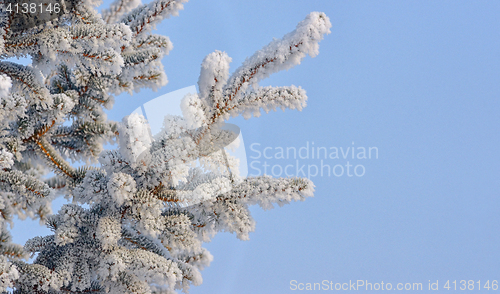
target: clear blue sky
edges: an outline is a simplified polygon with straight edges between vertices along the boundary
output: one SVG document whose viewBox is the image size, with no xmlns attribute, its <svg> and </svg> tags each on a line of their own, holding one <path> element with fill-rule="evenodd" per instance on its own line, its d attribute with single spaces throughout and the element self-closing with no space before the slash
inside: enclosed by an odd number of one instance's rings
<svg viewBox="0 0 500 294">
<path fill-rule="evenodd" d="M 148 91 L 118 97 L 109 118 L 118 120 L 146 102 L 168 92 L 196 84 L 204 56 L 215 50 L 225 51 L 233 58 L 232 71 L 245 59 L 274 38 L 279 38 L 289 31 L 311 11 L 324 11 L 333 23 L 332 32 L 320 44 L 320 55 L 315 58 L 307 57 L 301 65 L 262 81 L 262 85 L 300 85 L 309 93 L 308 107 L 301 111 L 272 112 L 246 121 L 239 118 L 230 121 L 241 127 L 248 156 L 257 156 L 249 147 L 256 142 L 254 149 L 313 146 L 318 147 L 378 147 L 378 159 L 343 159 L 325 159 L 322 163 L 332 165 L 363 165 L 366 173 L 360 177 L 326 175 L 311 177 L 316 186 L 315 198 L 267 211 L 252 207 L 257 226 L 249 241 L 240 241 L 233 235 L 222 233 L 206 246 L 215 257 L 210 267 L 203 271 L 204 284 L 193 288 L 191 293 L 295 293 L 290 288 L 291 279 L 301 283 L 320 283 L 324 280 L 343 283 L 358 280 L 367 280 L 372 283 L 422 283 L 425 291 L 429 283 L 438 280 L 441 293 L 446 280 L 471 280 L 485 282 L 500 279 L 500 199 L 500 154 L 499 150 L 500 110 L 500 1 L 259 1 L 189 1 L 178 17 L 166 20 L 157 27 L 157 32 L 169 36 L 175 48 L 163 61 L 170 83 L 157 92 Z M 295 159 L 261 159 L 248 160 L 282 167 L 298 164 Z M 321 165 L 320 159 L 298 159 L 300 165 Z M 250 175 L 258 171 L 249 167 Z"/>
</svg>

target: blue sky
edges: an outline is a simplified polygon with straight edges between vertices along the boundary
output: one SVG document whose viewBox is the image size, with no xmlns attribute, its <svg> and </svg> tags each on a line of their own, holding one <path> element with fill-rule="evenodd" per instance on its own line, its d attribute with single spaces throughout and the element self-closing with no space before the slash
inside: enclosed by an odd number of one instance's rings
<svg viewBox="0 0 500 294">
<path fill-rule="evenodd" d="M 226 51 L 232 59 L 233 71 L 249 56 L 273 39 L 282 37 L 311 11 L 324 11 L 333 23 L 332 32 L 320 44 L 320 54 L 315 58 L 306 57 L 300 66 L 265 79 L 260 85 L 300 85 L 308 92 L 308 106 L 301 112 L 292 110 L 273 112 L 248 120 L 238 118 L 230 120 L 241 128 L 248 157 L 258 155 L 249 148 L 261 150 L 269 146 L 273 154 L 277 147 L 298 149 L 307 145 L 328 148 L 377 147 L 378 159 L 326 158 L 322 164 L 364 166 L 364 176 L 311 176 L 316 186 L 315 198 L 267 211 L 255 207 L 251 209 L 258 226 L 248 241 L 240 241 L 233 235 L 221 232 L 206 246 L 214 256 L 211 266 L 203 271 L 204 285 L 192 288 L 192 293 L 293 293 L 290 283 L 320 283 L 324 280 L 342 283 L 359 280 L 375 283 L 422 283 L 424 290 L 438 279 L 440 293 L 446 281 L 473 280 L 477 291 L 478 282 L 500 280 L 499 223 L 500 159 L 499 145 L 500 79 L 500 1 L 259 1 L 189 1 L 179 16 L 166 20 L 157 27 L 157 33 L 169 36 L 175 47 L 163 62 L 170 83 L 157 92 L 145 90 L 131 96 L 125 94 L 118 97 L 108 118 L 119 120 L 145 103 L 163 94 L 196 84 L 204 56 L 216 50 Z M 283 168 L 287 165 L 321 166 L 320 159 L 261 159 L 247 159 L 257 167 L 267 164 Z M 16 224 L 16 230 L 23 230 L 27 239 L 30 225 L 34 234 L 47 234 L 29 224 Z M 249 166 L 250 175 L 258 172 Z"/>
</svg>

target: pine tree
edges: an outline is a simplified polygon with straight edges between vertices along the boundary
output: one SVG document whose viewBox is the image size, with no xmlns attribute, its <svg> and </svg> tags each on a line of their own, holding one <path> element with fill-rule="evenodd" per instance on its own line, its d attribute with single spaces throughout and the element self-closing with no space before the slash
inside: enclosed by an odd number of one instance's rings
<svg viewBox="0 0 500 294">
<path fill-rule="evenodd" d="M 230 75 L 229 70 L 230 57 L 222 51 L 213 52 L 203 60 L 198 85 L 200 94 L 184 96 L 182 103 L 183 116 L 166 116 L 162 132 L 153 138 L 143 135 L 148 133 L 146 119 L 133 113 L 120 123 L 108 121 L 102 107 L 112 108 L 114 95 L 148 88 L 157 89 L 168 83 L 160 60 L 173 48 L 169 38 L 150 33 L 156 24 L 183 9 L 183 0 L 157 0 L 144 5 L 137 0 L 117 0 L 99 15 L 92 0 L 76 0 L 67 2 L 59 14 L 43 22 L 20 20 L 3 6 L 0 16 L 0 118 L 1 122 L 0 147 L 0 235 L 0 292 L 10 287 L 17 293 L 174 293 L 176 288 L 187 292 L 190 286 L 202 284 L 201 270 L 210 264 L 213 256 L 201 246 L 221 230 L 234 233 L 245 241 L 255 225 L 247 206 L 257 204 L 266 209 L 313 196 L 314 185 L 308 179 L 259 177 L 242 178 L 238 173 L 238 161 L 224 151 L 224 147 L 235 139 L 236 133 L 223 125 L 227 118 L 241 114 L 246 118 L 277 108 L 301 109 L 306 106 L 306 93 L 299 87 L 261 87 L 257 83 L 271 74 L 295 66 L 307 55 L 318 55 L 318 43 L 332 26 L 324 13 L 312 12 L 292 32 L 269 44 L 249 58 Z M 7 226 L 14 215 L 39 219 L 53 231 L 53 235 L 32 238 L 23 246 L 12 243 Z M 51 215 L 50 202 L 61 194 L 73 201 Z M 4 60 L 22 56 L 32 57 L 32 65 L 25 66 Z M 74 168 L 71 162 L 99 163 L 99 167 Z M 120 145 L 116 150 L 103 150 L 103 144 L 117 141 Z M 37 255 L 33 263 L 24 261 L 31 255 Z"/>
</svg>

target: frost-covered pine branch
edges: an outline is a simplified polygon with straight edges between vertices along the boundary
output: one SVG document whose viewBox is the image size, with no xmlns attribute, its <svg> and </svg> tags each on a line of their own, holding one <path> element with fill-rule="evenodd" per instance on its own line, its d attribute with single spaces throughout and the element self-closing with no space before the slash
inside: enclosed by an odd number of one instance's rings
<svg viewBox="0 0 500 294">
<path fill-rule="evenodd" d="M 92 1 L 73 1 L 63 15 L 51 22 L 18 30 L 11 29 L 12 15 L 1 11 L 1 57 L 31 56 L 33 63 L 28 67 L 0 60 L 0 119 L 2 123 L 0 138 L 0 235 L 0 264 L 3 274 L 0 283 L 0 292 L 12 287 L 15 293 L 171 293 L 178 289 L 188 292 L 190 286 L 202 284 L 201 272 L 214 258 L 202 245 L 220 231 L 234 232 L 241 239 L 247 239 L 255 224 L 247 206 L 255 204 L 267 209 L 312 196 L 315 186 L 307 179 L 296 178 L 276 179 L 268 177 L 242 178 L 238 173 L 239 160 L 226 153 L 224 147 L 237 141 L 238 131 L 223 125 L 229 117 L 241 114 L 247 118 L 275 108 L 303 109 L 307 98 L 304 90 L 299 87 L 259 87 L 258 82 L 271 74 L 298 64 L 306 55 L 317 56 L 319 42 L 332 26 L 324 13 L 313 12 L 283 39 L 273 41 L 244 62 L 233 74 L 229 75 L 230 59 L 225 52 L 215 51 L 203 60 L 198 84 L 200 93 L 188 95 L 181 102 L 183 116 L 166 116 L 162 131 L 153 138 L 149 134 L 147 122 L 142 116 L 133 114 L 116 123 L 107 120 L 102 107 L 110 108 L 114 102 L 113 96 L 125 91 L 132 92 L 144 87 L 157 89 L 167 82 L 160 59 L 173 48 L 169 38 L 149 33 L 157 23 L 181 10 L 183 1 L 157 0 L 145 5 L 137 1 L 116 0 L 100 15 L 94 10 Z M 53 235 L 32 238 L 22 247 L 11 243 L 7 225 L 13 214 L 38 218 L 53 231 Z M 50 214 L 50 201 L 60 193 L 73 200 L 54 215 Z M 100 167 L 73 168 L 73 161 L 100 162 Z M 102 144 L 116 140 L 119 144 L 119 149 L 103 151 Z M 28 254 L 38 254 L 32 264 L 23 261 Z M 46 178 L 48 172 L 54 172 L 57 176 Z"/>
</svg>

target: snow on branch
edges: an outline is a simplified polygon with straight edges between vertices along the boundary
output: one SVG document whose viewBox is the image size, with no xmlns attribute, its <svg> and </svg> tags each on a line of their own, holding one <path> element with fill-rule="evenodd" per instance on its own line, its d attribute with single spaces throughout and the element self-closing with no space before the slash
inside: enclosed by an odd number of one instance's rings
<svg viewBox="0 0 500 294">
<path fill-rule="evenodd" d="M 225 94 L 229 100 L 233 99 L 239 92 L 244 92 L 248 86 L 255 85 L 261 80 L 267 77 L 271 74 L 282 70 L 286 70 L 296 65 L 300 64 L 301 60 L 307 55 L 314 57 L 319 53 L 319 43 L 323 38 L 324 35 L 330 33 L 331 24 L 328 17 L 324 13 L 314 12 L 307 16 L 304 20 L 299 23 L 294 31 L 286 35 L 281 39 L 275 40 L 257 52 L 243 63 L 230 78 L 228 83 L 225 88 Z"/>
<path fill-rule="evenodd" d="M 122 22 L 129 26 L 135 35 L 143 34 L 150 31 L 154 26 L 165 18 L 178 15 L 178 11 L 183 9 L 183 4 L 189 0 L 156 0 L 152 2 L 136 8 L 122 18 Z"/>
<path fill-rule="evenodd" d="M 0 183 L 3 191 L 10 191 L 26 199 L 25 200 L 26 204 L 31 204 L 35 202 L 37 198 L 43 198 L 49 196 L 50 192 L 49 188 L 46 184 L 35 178 L 31 176 L 26 175 L 18 171 L 12 170 L 14 171 L 0 171 Z"/>
<path fill-rule="evenodd" d="M 140 40 L 136 40 L 136 43 L 134 44 L 135 48 L 141 48 L 142 46 L 147 47 L 157 48 L 163 51 L 164 54 L 166 54 L 173 49 L 173 45 L 169 38 L 165 36 L 153 34 L 149 34 L 146 38 L 141 38 Z"/>
<path fill-rule="evenodd" d="M 297 25 L 296 29 L 279 40 L 275 40 L 249 58 L 228 78 L 228 71 L 230 59 L 225 53 L 217 51 L 207 56 L 203 62 L 199 81 L 200 99 L 206 103 L 206 114 L 211 116 L 211 123 L 228 118 L 229 111 L 235 114 L 240 112 L 251 111 L 262 108 L 266 111 L 268 102 L 275 107 L 303 108 L 306 98 L 304 91 L 294 87 L 278 89 L 267 88 L 263 89 L 258 89 L 258 82 L 272 74 L 282 70 L 286 70 L 300 63 L 307 54 L 314 58 L 318 53 L 319 43 L 325 34 L 330 33 L 331 24 L 328 17 L 324 13 L 313 12 Z"/>
<path fill-rule="evenodd" d="M 119 21 L 123 15 L 129 12 L 141 4 L 141 0 L 116 0 L 111 3 L 109 8 L 102 10 L 102 17 L 104 21 L 108 24 L 115 23 Z"/>
<path fill-rule="evenodd" d="M 216 51 L 206 56 L 202 63 L 200 75 L 198 83 L 200 94 L 200 99 L 206 102 L 208 106 L 218 105 L 223 98 L 222 90 L 229 77 L 229 64 L 232 59 L 224 52 Z"/>
<path fill-rule="evenodd" d="M 218 196 L 213 201 L 205 201 L 193 207 L 190 207 L 186 210 L 194 215 L 193 224 L 204 241 L 209 241 L 209 237 L 220 231 L 229 231 L 237 234 L 238 238 L 246 240 L 250 237 L 247 235 L 255 229 L 255 223 L 248 210 L 248 206 L 257 204 L 265 209 L 269 209 L 273 208 L 273 204 L 277 204 L 281 206 L 292 201 L 303 201 L 306 197 L 313 197 L 314 185 L 310 180 L 301 178 L 286 178 L 276 179 L 269 176 L 261 176 L 263 177 L 248 178 L 243 180 L 240 184 L 233 186 L 231 190 Z"/>
<path fill-rule="evenodd" d="M 281 206 L 292 201 L 303 201 L 308 197 L 312 197 L 314 192 L 314 184 L 306 178 L 286 178 L 276 179 L 269 176 L 260 176 L 262 177 L 249 178 L 245 179 L 241 184 L 235 187 L 226 195 L 220 196 L 220 200 L 229 199 L 237 199 L 248 205 L 253 205 L 257 204 L 264 209 L 268 209 L 273 208 L 273 202 Z"/>
<path fill-rule="evenodd" d="M 14 87 L 20 91 L 24 92 L 27 97 L 29 97 L 38 102 L 43 102 L 46 104 L 52 104 L 50 100 L 49 92 L 44 86 L 40 84 L 35 75 L 32 69 L 28 67 L 5 61 L 1 61 L 0 64 L 0 73 L 4 74 L 9 77 L 12 81 Z"/>
<path fill-rule="evenodd" d="M 224 111 L 227 111 L 227 115 L 235 116 L 242 113 L 244 118 L 249 119 L 252 113 L 257 117 L 260 116 L 260 109 L 268 112 L 277 108 L 281 108 L 282 110 L 289 109 L 296 109 L 300 111 L 306 106 L 307 97 L 305 92 L 302 88 L 293 86 L 287 87 L 261 87 L 252 89 L 243 94 L 239 101 L 229 101 Z M 225 114 L 222 110 L 220 114 Z"/>
</svg>

